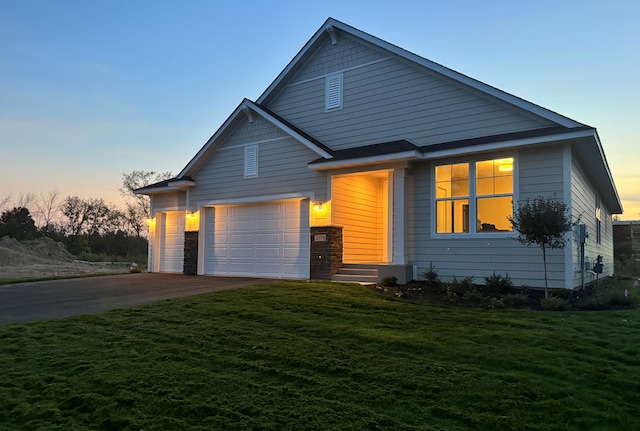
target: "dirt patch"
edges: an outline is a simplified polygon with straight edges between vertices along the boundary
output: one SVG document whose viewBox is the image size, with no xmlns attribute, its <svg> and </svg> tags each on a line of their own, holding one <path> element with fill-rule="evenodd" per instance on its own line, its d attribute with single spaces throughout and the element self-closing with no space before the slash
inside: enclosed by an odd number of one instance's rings
<svg viewBox="0 0 640 431">
<path fill-rule="evenodd" d="M 75 260 L 74 256 L 68 253 L 64 245 L 46 237 L 27 241 L 20 241 L 6 236 L 0 239 L 0 279 L 31 278 L 85 275 L 95 274 L 124 273 L 128 271 L 128 264 L 96 263 Z"/>
</svg>

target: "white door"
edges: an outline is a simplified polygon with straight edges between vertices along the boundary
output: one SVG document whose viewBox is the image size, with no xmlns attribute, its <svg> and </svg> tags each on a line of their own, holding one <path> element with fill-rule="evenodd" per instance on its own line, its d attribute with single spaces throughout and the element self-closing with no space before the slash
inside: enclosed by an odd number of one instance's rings
<svg viewBox="0 0 640 431">
<path fill-rule="evenodd" d="M 184 261 L 184 225 L 185 227 L 184 213 L 180 212 L 171 212 L 165 214 L 161 237 L 162 243 L 160 261 L 160 272 L 182 273 Z"/>
<path fill-rule="evenodd" d="M 219 206 L 214 208 L 213 237 L 206 238 L 207 246 L 205 253 L 205 274 L 218 275 L 259 276 L 281 278 L 309 278 L 309 204 L 306 199 L 248 205 L 228 206 Z"/>
</svg>

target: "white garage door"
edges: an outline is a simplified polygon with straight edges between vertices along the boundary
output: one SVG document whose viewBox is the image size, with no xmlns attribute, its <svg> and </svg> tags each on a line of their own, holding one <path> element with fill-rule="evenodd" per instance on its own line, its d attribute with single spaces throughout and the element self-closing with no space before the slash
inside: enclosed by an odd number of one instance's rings
<svg viewBox="0 0 640 431">
<path fill-rule="evenodd" d="M 205 274 L 258 276 L 284 278 L 309 278 L 309 206 L 308 201 L 295 200 L 251 205 L 227 206 L 218 206 L 214 208 L 213 223 L 207 232 L 207 247 L 205 253 Z"/>
<path fill-rule="evenodd" d="M 160 261 L 160 272 L 182 273 L 184 261 L 184 228 L 185 226 L 184 213 L 178 212 L 172 213 L 165 213 L 162 228 L 162 243 Z"/>
</svg>

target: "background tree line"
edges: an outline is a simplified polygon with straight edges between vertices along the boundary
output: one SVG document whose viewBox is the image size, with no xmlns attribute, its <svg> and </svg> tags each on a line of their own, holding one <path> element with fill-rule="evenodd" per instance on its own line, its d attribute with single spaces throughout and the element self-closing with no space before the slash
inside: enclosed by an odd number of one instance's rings
<svg viewBox="0 0 640 431">
<path fill-rule="evenodd" d="M 127 260 L 146 262 L 147 244 L 145 219 L 149 216 L 149 197 L 134 194 L 133 190 L 171 177 L 171 172 L 159 173 L 151 171 L 134 171 L 122 175 L 122 185 L 119 190 L 124 199 L 124 208 L 119 208 L 99 197 L 83 198 L 76 196 L 61 197 L 59 192 L 54 189 L 45 194 L 37 195 L 33 193 L 21 194 L 14 200 L 11 195 L 0 197 L 0 238 L 6 235 L 19 240 L 29 240 L 44 236 L 49 237 L 65 245 L 68 251 L 82 260 Z"/>
</svg>

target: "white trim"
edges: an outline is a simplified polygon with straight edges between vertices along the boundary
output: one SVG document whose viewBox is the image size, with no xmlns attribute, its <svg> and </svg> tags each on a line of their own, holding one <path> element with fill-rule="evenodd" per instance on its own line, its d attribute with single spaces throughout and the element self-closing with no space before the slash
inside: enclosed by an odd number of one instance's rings
<svg viewBox="0 0 640 431">
<path fill-rule="evenodd" d="M 237 205 L 253 204 L 277 201 L 310 199 L 311 201 L 315 200 L 315 192 L 308 192 L 306 193 L 299 193 L 277 194 L 272 195 L 256 196 L 236 198 L 205 201 L 198 202 L 198 207 L 228 206 Z"/>
<path fill-rule="evenodd" d="M 333 158 L 333 156 L 317 146 L 312 142 L 272 116 L 260 108 L 256 105 L 252 104 L 253 105 L 252 109 L 263 116 L 265 119 L 284 131 L 299 141 L 304 145 L 321 156 L 325 158 Z"/>
<path fill-rule="evenodd" d="M 185 206 L 181 206 L 163 207 L 159 209 L 154 209 L 154 213 L 150 215 L 155 218 L 158 213 L 175 212 L 186 212 L 187 210 L 186 204 Z"/>
<path fill-rule="evenodd" d="M 245 108 L 248 108 L 260 115 L 266 120 L 294 138 L 322 157 L 327 158 L 332 158 L 333 156 L 310 141 L 306 138 L 295 131 L 260 108 L 255 104 L 247 99 L 244 99 L 241 103 L 220 127 L 215 133 L 204 145 L 188 163 L 177 176 L 177 179 L 187 174 L 201 158 L 206 153 L 214 146 L 214 144 L 225 132 Z"/>
<path fill-rule="evenodd" d="M 390 57 L 385 57 L 380 59 L 374 60 L 369 62 L 346 68 L 336 71 L 324 74 L 298 81 L 289 83 L 284 88 L 288 88 L 318 80 L 324 79 L 329 76 L 338 73 L 343 73 L 355 70 L 389 60 L 392 58 Z"/>
<path fill-rule="evenodd" d="M 510 196 L 515 210 L 515 207 L 519 201 L 519 151 L 497 153 L 484 156 L 473 154 L 466 154 L 459 158 L 454 158 L 442 160 L 433 160 L 429 167 L 430 189 L 430 239 L 450 239 L 467 240 L 471 238 L 475 239 L 500 238 L 515 238 L 518 233 L 514 231 L 492 232 L 478 232 L 476 228 L 472 229 L 471 226 L 475 226 L 478 211 L 477 206 L 477 201 L 478 195 L 476 189 L 475 177 L 476 171 L 475 165 L 477 162 L 507 158 L 513 158 L 512 185 L 512 193 L 505 193 L 495 194 L 491 196 L 503 197 Z M 469 202 L 469 232 L 449 233 L 437 233 L 437 201 L 436 194 L 435 167 L 440 166 L 458 163 L 469 163 L 469 194 L 466 198 Z M 459 199 L 466 199 L 463 196 Z M 473 221 L 470 215 L 474 216 Z"/>
<path fill-rule="evenodd" d="M 445 150 L 427 151 L 421 154 L 421 158 L 427 159 L 459 156 L 481 152 L 496 151 L 518 147 L 526 146 L 564 140 L 574 139 L 588 137 L 592 137 L 594 133 L 592 128 L 588 130 L 577 131 L 538 137 L 525 138 L 487 144 L 483 144 Z M 421 148 L 429 149 L 427 145 Z"/>
<path fill-rule="evenodd" d="M 571 145 L 565 144 L 562 149 L 563 151 L 563 190 L 564 194 L 563 199 L 573 219 L 573 206 L 572 197 L 573 193 L 572 186 L 572 160 Z M 573 228 L 564 239 L 568 239 L 568 245 L 565 246 L 564 253 L 564 266 L 565 287 L 573 289 L 575 282 L 575 277 L 573 256 L 575 241 Z M 579 262 L 580 272 L 584 272 L 584 262 Z M 580 256 L 578 252 L 578 260 L 580 260 Z"/>
<path fill-rule="evenodd" d="M 397 46 L 343 23 L 330 17 L 312 37 L 258 99 L 257 104 L 263 103 L 271 94 L 287 77 L 323 35 L 327 26 L 331 26 L 353 36 L 361 39 L 377 47 L 385 50 L 397 56 L 422 66 L 457 82 L 516 106 L 555 123 L 568 127 L 582 126 L 583 124 L 570 119 L 566 117 L 474 79 L 403 49 Z"/>
<path fill-rule="evenodd" d="M 406 209 L 407 198 L 406 194 L 406 180 L 408 173 L 406 168 L 393 169 L 393 231 L 391 236 L 391 240 L 393 244 L 393 264 L 401 265 L 408 264 L 406 246 L 407 240 Z"/>
<path fill-rule="evenodd" d="M 284 136 L 280 137 L 274 138 L 257 141 L 248 142 L 248 143 L 226 146 L 218 149 L 218 151 L 222 151 L 241 148 L 248 146 L 254 145 L 258 145 L 272 143 L 281 141 L 285 141 L 291 139 L 291 136 Z"/>
<path fill-rule="evenodd" d="M 418 159 L 422 158 L 420 152 L 415 150 L 411 150 L 403 152 L 381 155 L 342 160 L 329 160 L 325 162 L 314 163 L 314 164 L 308 166 L 310 169 L 319 171 L 354 166 L 373 164 L 383 162 L 388 162 L 405 160 Z"/>
</svg>

